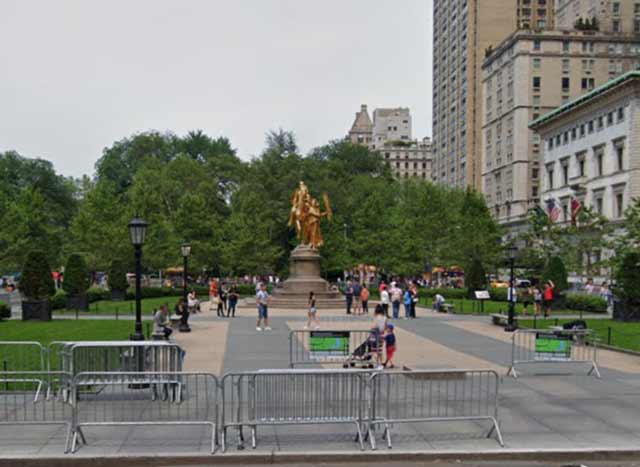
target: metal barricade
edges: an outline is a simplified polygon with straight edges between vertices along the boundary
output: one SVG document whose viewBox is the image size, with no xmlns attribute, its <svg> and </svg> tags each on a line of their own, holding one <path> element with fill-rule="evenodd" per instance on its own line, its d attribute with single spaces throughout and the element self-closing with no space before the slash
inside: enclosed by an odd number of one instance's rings
<svg viewBox="0 0 640 467">
<path fill-rule="evenodd" d="M 14 383 L 33 384 L 37 385 L 34 395 L 34 401 L 38 400 L 43 387 L 47 385 L 46 370 L 46 350 L 39 342 L 26 342 L 0 341 L 0 382 L 5 384 Z"/>
<path fill-rule="evenodd" d="M 512 348 L 511 365 L 507 374 L 517 378 L 516 366 L 526 364 L 556 364 L 560 363 L 585 364 L 591 365 L 588 375 L 594 374 L 597 378 L 601 377 L 597 364 L 597 346 L 590 330 L 574 329 L 570 330 L 558 329 L 518 329 L 512 335 Z"/>
<path fill-rule="evenodd" d="M 293 368 L 299 365 L 324 364 L 334 364 L 341 365 L 345 368 L 373 368 L 384 361 L 384 348 L 382 334 L 372 329 L 368 330 L 292 330 L 289 334 L 289 367 Z"/>
<path fill-rule="evenodd" d="M 83 427 L 118 426 L 128 425 L 139 426 L 183 426 L 202 425 L 211 427 L 211 453 L 215 453 L 217 442 L 218 405 L 218 380 L 214 375 L 206 373 L 188 372 L 153 372 L 149 373 L 131 372 L 95 372 L 91 373 L 79 373 L 73 379 L 72 416 L 72 429 L 66 441 L 66 450 L 75 453 L 79 439 L 86 445 Z M 161 390 L 165 397 L 155 397 Z"/>
<path fill-rule="evenodd" d="M 63 380 L 63 375 L 56 373 L 40 372 L 42 373 L 33 372 L 29 373 L 29 379 L 24 380 L 7 378 L 0 372 L 1 381 L 0 388 L 0 425 L 65 425 L 68 437 L 71 430 L 72 407 L 61 398 L 56 396 L 55 382 Z M 42 383 L 53 389 L 53 396 L 45 398 L 38 398 L 38 393 L 41 389 Z M 37 389 L 33 387 L 37 383 Z"/>
<path fill-rule="evenodd" d="M 504 445 L 498 422 L 498 398 L 499 376 L 494 370 L 417 370 L 415 371 L 387 371 L 375 373 L 371 377 L 369 387 L 369 419 L 368 436 L 372 449 L 376 449 L 375 432 L 375 425 L 384 425 L 383 438 L 386 438 L 388 448 L 392 448 L 391 435 L 391 425 L 405 423 L 451 421 L 487 421 L 491 423 L 491 428 L 486 437 L 495 435 L 500 445 Z"/>
<path fill-rule="evenodd" d="M 244 445 L 243 427 L 250 427 L 252 436 L 252 446 L 255 450 L 257 442 L 257 425 L 301 425 L 334 424 L 353 424 L 356 429 L 356 437 L 361 449 L 364 449 L 362 425 L 366 419 L 365 408 L 365 388 L 369 372 L 354 370 L 264 370 L 255 372 L 227 373 L 221 381 L 222 401 L 221 441 L 222 449 L 226 451 L 227 431 L 231 426 L 238 429 L 238 448 L 242 449 Z"/>
</svg>

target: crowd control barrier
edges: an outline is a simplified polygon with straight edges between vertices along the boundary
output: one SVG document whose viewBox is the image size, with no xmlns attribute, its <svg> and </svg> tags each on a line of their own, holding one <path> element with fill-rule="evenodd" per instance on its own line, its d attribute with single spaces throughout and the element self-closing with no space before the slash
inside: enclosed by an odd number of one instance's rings
<svg viewBox="0 0 640 467">
<path fill-rule="evenodd" d="M 77 374 L 73 379 L 72 416 L 71 429 L 66 440 L 66 451 L 76 452 L 78 440 L 86 444 L 83 428 L 88 427 L 115 426 L 131 425 L 138 426 L 178 426 L 203 425 L 211 428 L 211 453 L 214 453 L 217 445 L 218 397 L 218 381 L 215 376 L 207 373 L 176 372 L 166 373 L 154 372 L 148 373 L 132 372 L 106 373 L 95 372 Z M 161 389 L 164 393 L 164 397 L 156 397 Z M 167 397 L 170 391 L 174 392 L 173 397 Z"/>
<path fill-rule="evenodd" d="M 587 364 L 591 366 L 588 375 L 594 374 L 597 378 L 601 377 L 597 364 L 597 348 L 596 343 L 591 334 L 590 330 L 575 329 L 571 330 L 557 329 L 518 329 L 512 334 L 512 352 L 511 365 L 507 374 L 517 378 L 516 366 L 527 364 Z"/>
<path fill-rule="evenodd" d="M 54 383 L 65 378 L 58 373 L 39 372 L 32 371 L 24 378 L 16 378 L 16 373 L 6 375 L 0 372 L 0 421 L 0 425 L 66 425 L 68 434 L 70 431 L 72 416 L 72 407 L 64 401 Z M 49 397 L 38 397 L 39 392 L 44 384 L 51 389 Z"/>
<path fill-rule="evenodd" d="M 383 438 L 386 438 L 388 448 L 392 448 L 391 426 L 395 424 L 446 421 L 488 421 L 492 425 L 486 437 L 495 435 L 500 445 L 504 445 L 498 422 L 498 397 L 499 375 L 493 370 L 414 370 L 412 371 L 391 371 L 377 372 L 371 376 L 369 397 L 370 412 L 368 436 L 372 449 L 376 450 L 375 429 L 376 425 L 384 425 Z"/>
<path fill-rule="evenodd" d="M 250 428 L 253 449 L 257 444 L 257 427 L 261 425 L 301 425 L 334 424 L 353 424 L 356 430 L 356 439 L 362 451 L 364 447 L 362 432 L 363 424 L 366 420 L 365 407 L 365 388 L 369 372 L 354 370 L 264 370 L 253 372 L 229 373 L 224 376 L 221 383 L 222 401 L 221 443 L 223 451 L 226 451 L 228 429 L 234 426 L 238 431 L 238 449 L 244 448 L 243 426 Z"/>
<path fill-rule="evenodd" d="M 33 395 L 35 401 L 37 401 L 41 393 L 43 386 L 47 385 L 46 370 L 46 350 L 39 342 L 24 342 L 0 341 L 0 384 L 22 383 L 27 385 L 31 383 L 36 385 L 36 389 Z"/>
<path fill-rule="evenodd" d="M 380 362 L 384 362 L 384 353 L 381 333 L 361 329 L 359 330 L 292 330 L 289 334 L 289 367 L 294 368 L 301 365 L 322 364 L 337 364 L 347 368 L 374 368 Z"/>
</svg>

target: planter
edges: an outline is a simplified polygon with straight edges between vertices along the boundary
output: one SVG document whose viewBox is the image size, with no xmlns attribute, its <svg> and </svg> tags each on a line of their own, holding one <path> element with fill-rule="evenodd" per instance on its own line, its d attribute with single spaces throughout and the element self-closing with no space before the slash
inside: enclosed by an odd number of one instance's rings
<svg viewBox="0 0 640 467">
<path fill-rule="evenodd" d="M 640 303 L 636 302 L 629 302 L 621 300 L 615 300 L 613 310 L 613 318 L 615 321 L 628 322 L 640 322 Z"/>
<path fill-rule="evenodd" d="M 4 302 L 0 301 L 0 320 L 5 319 L 7 319 L 11 318 L 11 308 L 9 304 Z"/>
<path fill-rule="evenodd" d="M 88 298 L 86 294 L 81 295 L 67 296 L 67 301 L 66 308 L 70 310 L 75 310 L 88 311 L 89 305 Z"/>
<path fill-rule="evenodd" d="M 45 299 L 46 300 L 22 300 L 22 320 L 30 320 L 51 321 L 51 312 L 49 300 Z"/>
<path fill-rule="evenodd" d="M 112 301 L 124 301 L 126 298 L 126 290 L 111 290 L 111 297 Z"/>
</svg>

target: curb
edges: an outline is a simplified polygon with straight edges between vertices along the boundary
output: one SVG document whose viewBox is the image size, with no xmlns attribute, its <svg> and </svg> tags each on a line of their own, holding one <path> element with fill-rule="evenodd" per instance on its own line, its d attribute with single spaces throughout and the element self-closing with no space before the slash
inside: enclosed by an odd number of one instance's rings
<svg viewBox="0 0 640 467">
<path fill-rule="evenodd" d="M 272 465 L 318 463 L 325 465 L 330 462 L 340 464 L 345 464 L 354 462 L 380 464 L 392 461 L 425 462 L 480 462 L 519 461 L 542 462 L 609 461 L 627 461 L 640 459 L 640 449 L 594 449 L 588 450 L 578 449 L 570 450 L 508 450 L 479 452 L 475 451 L 424 451 L 420 452 L 410 451 L 372 451 L 356 453 L 326 452 L 291 453 L 272 452 L 259 454 L 193 455 L 122 456 L 96 457 L 92 456 L 62 455 L 58 457 L 50 457 L 0 458 L 0 467 L 66 467 L 85 466 L 90 463 L 94 467 L 120 467 L 124 465 L 128 467 L 210 465 Z"/>
</svg>

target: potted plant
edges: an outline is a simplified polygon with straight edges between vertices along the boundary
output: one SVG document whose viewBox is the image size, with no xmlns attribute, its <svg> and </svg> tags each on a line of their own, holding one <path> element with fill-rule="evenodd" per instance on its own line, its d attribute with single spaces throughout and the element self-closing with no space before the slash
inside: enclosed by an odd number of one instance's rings
<svg viewBox="0 0 640 467">
<path fill-rule="evenodd" d="M 113 260 L 110 268 L 108 272 L 108 284 L 111 291 L 111 296 L 112 300 L 121 301 L 126 299 L 126 291 L 128 287 L 126 264 L 120 260 Z"/>
<path fill-rule="evenodd" d="M 11 316 L 11 307 L 6 303 L 2 301 L 0 301 L 0 320 L 5 319 L 9 319 Z"/>
<path fill-rule="evenodd" d="M 49 298 L 55 293 L 55 289 L 49 265 L 45 254 L 41 251 L 31 251 L 27 256 L 23 269 L 20 284 L 20 290 L 24 298 L 22 301 L 22 320 L 40 320 L 47 321 L 51 320 L 51 312 Z"/>
<path fill-rule="evenodd" d="M 614 303 L 614 308 L 613 319 L 619 321 L 640 321 L 640 253 L 632 252 L 625 255 L 616 269 L 615 273 L 616 285 L 615 292 L 617 299 Z"/>
<path fill-rule="evenodd" d="M 565 308 L 566 299 L 565 294 L 569 287 L 568 280 L 568 275 L 563 260 L 558 256 L 553 256 L 548 261 L 542 275 L 542 289 L 549 280 L 555 284 L 554 297 L 552 307 L 555 309 L 561 309 Z"/>
<path fill-rule="evenodd" d="M 77 254 L 70 255 L 65 268 L 65 274 L 62 286 L 67 295 L 67 309 L 81 310 L 85 311 L 88 310 L 88 301 L 86 293 L 90 285 L 89 272 L 86 263 L 81 255 Z"/>
</svg>

